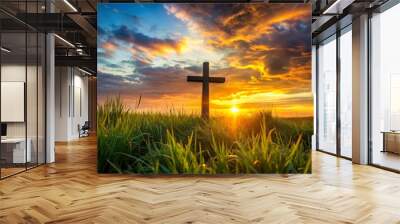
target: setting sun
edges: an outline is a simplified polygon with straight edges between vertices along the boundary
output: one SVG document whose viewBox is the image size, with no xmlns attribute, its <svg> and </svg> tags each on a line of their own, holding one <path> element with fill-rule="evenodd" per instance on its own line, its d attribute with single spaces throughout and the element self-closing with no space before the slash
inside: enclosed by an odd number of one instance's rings
<svg viewBox="0 0 400 224">
<path fill-rule="evenodd" d="M 233 106 L 230 108 L 230 112 L 235 114 L 239 112 L 239 108 L 235 106 Z"/>
</svg>

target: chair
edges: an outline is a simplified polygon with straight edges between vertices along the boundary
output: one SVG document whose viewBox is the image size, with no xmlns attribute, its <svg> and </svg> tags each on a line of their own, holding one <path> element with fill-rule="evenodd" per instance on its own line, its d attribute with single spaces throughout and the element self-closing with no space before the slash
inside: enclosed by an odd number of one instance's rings
<svg viewBox="0 0 400 224">
<path fill-rule="evenodd" d="M 84 137 L 90 136 L 89 135 L 90 125 L 89 121 L 85 121 L 84 125 L 80 127 L 80 125 L 78 125 L 79 137 L 79 138 Z"/>
</svg>

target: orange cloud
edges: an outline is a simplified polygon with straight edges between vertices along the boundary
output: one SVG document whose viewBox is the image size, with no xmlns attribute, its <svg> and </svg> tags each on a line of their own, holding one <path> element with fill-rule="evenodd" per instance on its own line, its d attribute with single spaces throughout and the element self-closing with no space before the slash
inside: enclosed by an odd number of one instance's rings
<svg viewBox="0 0 400 224">
<path fill-rule="evenodd" d="M 115 44 L 109 41 L 107 42 L 105 42 L 102 46 L 102 47 L 105 51 L 105 53 L 109 56 L 115 52 L 118 48 L 119 47 Z"/>
<path fill-rule="evenodd" d="M 134 58 L 139 57 L 143 61 L 149 61 L 153 60 L 156 56 L 165 56 L 172 53 L 180 54 L 188 47 L 187 39 L 184 37 L 174 39 L 170 38 L 163 38 L 151 37 L 142 33 L 138 32 L 134 29 L 129 28 L 124 25 L 122 25 L 109 32 L 111 33 L 109 39 L 118 43 L 122 51 L 127 49 L 133 54 Z M 105 43 L 108 45 L 103 45 L 104 49 L 111 51 L 115 51 L 115 46 L 109 44 L 110 42 Z"/>
<path fill-rule="evenodd" d="M 187 40 L 186 38 L 182 38 L 180 39 L 179 39 L 174 42 L 169 43 L 167 42 L 156 42 L 148 45 L 142 46 L 144 45 L 133 45 L 132 48 L 134 49 L 138 49 L 149 57 L 153 59 L 155 57 L 160 56 L 164 56 L 172 53 L 181 54 L 188 47 Z"/>
</svg>

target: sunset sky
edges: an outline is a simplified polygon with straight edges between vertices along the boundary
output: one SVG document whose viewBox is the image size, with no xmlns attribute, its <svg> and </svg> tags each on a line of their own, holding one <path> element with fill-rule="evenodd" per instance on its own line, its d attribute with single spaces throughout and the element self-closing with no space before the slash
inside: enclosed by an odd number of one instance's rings
<svg viewBox="0 0 400 224">
<path fill-rule="evenodd" d="M 226 83 L 210 84 L 210 109 L 211 115 L 230 113 L 250 114 L 260 110 L 272 110 L 275 115 L 285 117 L 312 116 L 313 112 L 311 86 L 311 11 L 309 4 L 98 4 L 98 103 L 102 104 L 107 97 L 120 95 L 126 104 L 136 108 L 138 97 L 142 97 L 139 109 L 149 111 L 168 111 L 174 109 L 200 113 L 202 83 L 186 83 L 186 75 L 202 75 L 202 63 L 206 61 L 210 62 L 210 76 L 226 77 Z"/>
</svg>

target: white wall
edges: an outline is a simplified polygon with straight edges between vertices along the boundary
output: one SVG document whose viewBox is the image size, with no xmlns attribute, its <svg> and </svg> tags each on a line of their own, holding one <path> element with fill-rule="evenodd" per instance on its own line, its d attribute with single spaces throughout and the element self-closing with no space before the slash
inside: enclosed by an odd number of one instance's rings
<svg viewBox="0 0 400 224">
<path fill-rule="evenodd" d="M 85 121 L 88 121 L 88 77 L 84 76 L 84 73 L 80 72 L 78 69 L 70 67 L 56 67 L 56 80 L 55 87 L 56 85 L 55 98 L 55 124 L 56 128 L 55 137 L 55 141 L 70 141 L 79 138 L 78 125 L 83 125 Z"/>
<path fill-rule="evenodd" d="M 68 110 L 69 106 L 69 96 L 68 96 L 70 81 L 70 77 L 68 74 L 69 68 L 65 67 L 56 67 L 55 72 L 55 130 L 55 141 L 68 141 L 69 126 L 68 122 L 69 112 Z"/>
<path fill-rule="evenodd" d="M 75 70 L 74 81 L 73 83 L 74 87 L 74 93 L 73 91 L 74 96 L 72 96 L 74 100 L 73 104 L 74 106 L 72 109 L 71 130 L 71 134 L 74 138 L 79 137 L 78 126 L 79 125 L 83 125 L 85 121 L 88 121 L 88 77 L 84 76 L 79 71 L 78 75 L 76 74 L 77 70 Z"/>
<path fill-rule="evenodd" d="M 21 65 L 16 64 L 12 65 L 2 65 L 1 70 L 1 81 L 16 81 L 25 82 L 25 65 Z M 25 123 L 23 122 L 18 122 L 14 123 L 7 123 L 7 137 L 25 137 Z M 7 110 L 7 108 L 1 108 L 1 110 Z"/>
</svg>

